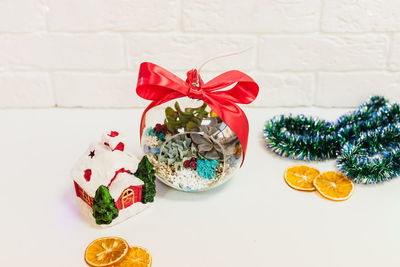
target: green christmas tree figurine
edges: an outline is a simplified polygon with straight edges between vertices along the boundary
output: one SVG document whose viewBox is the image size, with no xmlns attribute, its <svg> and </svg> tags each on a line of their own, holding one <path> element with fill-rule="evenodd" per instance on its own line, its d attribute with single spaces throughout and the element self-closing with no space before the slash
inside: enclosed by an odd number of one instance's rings
<svg viewBox="0 0 400 267">
<path fill-rule="evenodd" d="M 96 191 L 94 200 L 93 201 L 93 215 L 96 220 L 96 223 L 100 225 L 101 224 L 110 224 L 114 218 L 115 219 L 118 215 L 118 210 L 115 204 L 114 200 L 111 196 L 106 186 L 101 185 Z"/>
<path fill-rule="evenodd" d="M 155 176 L 155 171 L 153 168 L 153 166 L 145 155 L 140 162 L 138 166 L 138 168 L 134 175 L 144 182 L 143 188 L 142 191 L 142 203 L 146 204 L 146 203 L 155 201 L 154 200 L 154 196 L 156 195 Z"/>
</svg>

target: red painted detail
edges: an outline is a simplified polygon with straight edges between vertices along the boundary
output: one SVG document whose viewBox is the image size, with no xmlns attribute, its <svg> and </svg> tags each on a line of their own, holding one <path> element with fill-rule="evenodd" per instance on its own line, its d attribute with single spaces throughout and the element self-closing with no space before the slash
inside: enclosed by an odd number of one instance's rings
<svg viewBox="0 0 400 267">
<path fill-rule="evenodd" d="M 115 204 L 118 210 L 122 210 L 122 199 L 120 195 L 119 199 L 115 202 Z"/>
<path fill-rule="evenodd" d="M 91 169 L 86 169 L 84 172 L 84 177 L 87 182 L 88 182 L 90 181 L 92 172 Z"/>
<path fill-rule="evenodd" d="M 118 144 L 113 150 L 110 145 L 108 144 L 110 143 L 104 142 L 104 145 L 110 147 L 112 151 L 118 150 L 120 151 L 124 151 L 124 143 L 121 142 L 119 143 Z"/>
<path fill-rule="evenodd" d="M 90 154 L 88 156 L 92 158 L 95 156 L 95 150 L 91 151 L 90 150 Z"/>
<path fill-rule="evenodd" d="M 76 196 L 82 198 L 82 193 L 81 188 L 74 180 L 74 184 L 76 195 Z"/>
<path fill-rule="evenodd" d="M 135 202 L 143 202 L 141 201 L 142 193 L 142 185 L 137 186 L 138 190 L 137 189 L 138 193 L 136 194 L 135 195 Z"/>
<path fill-rule="evenodd" d="M 121 142 L 119 143 L 118 144 L 112 151 L 119 150 L 120 151 L 124 151 L 124 143 Z"/>
<path fill-rule="evenodd" d="M 76 196 L 80 198 L 87 204 L 92 208 L 93 206 L 93 200 L 94 198 L 89 195 L 84 191 L 82 187 L 78 186 L 80 185 L 75 182 L 77 181 L 74 181 L 74 185 L 76 193 Z"/>
<path fill-rule="evenodd" d="M 109 135 L 108 133 L 108 136 L 113 137 L 115 137 L 119 135 L 120 134 L 116 131 L 111 131 Z"/>
<path fill-rule="evenodd" d="M 122 168 L 116 171 L 114 176 L 110 181 L 107 187 L 108 188 L 109 188 L 120 172 L 121 173 L 132 173 L 128 170 L 124 170 L 126 169 Z"/>
</svg>

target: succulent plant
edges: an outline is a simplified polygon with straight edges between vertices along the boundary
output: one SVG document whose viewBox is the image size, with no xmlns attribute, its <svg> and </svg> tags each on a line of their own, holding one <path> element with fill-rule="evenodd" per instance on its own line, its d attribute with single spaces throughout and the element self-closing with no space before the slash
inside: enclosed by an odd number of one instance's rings
<svg viewBox="0 0 400 267">
<path fill-rule="evenodd" d="M 231 136 L 220 139 L 220 143 L 223 147 L 226 153 L 230 155 L 240 155 L 242 151 L 241 148 L 242 148 L 240 142 L 238 138 L 235 134 L 231 135 Z"/>
<path fill-rule="evenodd" d="M 190 158 L 191 158 L 193 154 L 191 153 L 194 151 L 191 145 L 192 144 L 192 140 L 186 135 L 179 135 L 175 137 L 166 142 L 166 143 L 162 149 L 160 155 L 160 162 L 165 162 L 170 166 L 176 163 L 182 163 L 185 159 Z"/>
<path fill-rule="evenodd" d="M 219 132 L 220 132 L 220 129 L 221 123 L 217 121 L 219 120 L 216 118 L 210 117 L 208 118 L 203 120 L 202 124 L 198 127 L 199 131 L 209 136 L 211 136 Z"/>
<path fill-rule="evenodd" d="M 203 119 L 208 116 L 208 112 L 205 110 L 207 106 L 205 102 L 200 107 L 194 108 L 185 108 L 183 112 L 177 101 L 174 103 L 175 110 L 171 107 L 167 107 L 165 110 L 166 119 L 165 120 L 165 124 L 169 132 L 173 134 L 177 133 L 179 128 L 184 128 L 185 131 L 190 131 L 197 130 L 201 123 Z"/>
<path fill-rule="evenodd" d="M 200 157 L 204 158 L 213 159 L 223 159 L 223 152 L 229 155 L 235 155 L 235 157 L 240 157 L 241 151 L 241 147 L 240 142 L 237 137 L 227 126 L 224 122 L 218 120 L 218 118 L 213 118 L 211 117 L 204 120 L 203 121 L 202 125 L 199 126 L 199 130 L 203 135 L 191 133 L 191 137 L 194 144 L 196 144 L 198 152 Z"/>
<path fill-rule="evenodd" d="M 192 140 L 195 145 L 196 143 L 198 155 L 203 158 L 210 159 L 217 159 L 215 160 L 223 159 L 222 146 L 212 140 L 209 136 L 205 134 L 191 133 L 190 135 Z"/>
</svg>

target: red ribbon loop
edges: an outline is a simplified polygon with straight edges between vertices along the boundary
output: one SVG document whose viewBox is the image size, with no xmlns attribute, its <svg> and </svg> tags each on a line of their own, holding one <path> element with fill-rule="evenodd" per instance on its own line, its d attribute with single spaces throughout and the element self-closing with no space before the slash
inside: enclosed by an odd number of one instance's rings
<svg viewBox="0 0 400 267">
<path fill-rule="evenodd" d="M 186 82 L 188 86 L 188 89 L 186 94 L 189 98 L 196 99 L 203 99 L 203 92 L 201 88 L 202 82 L 200 85 L 199 76 L 196 69 L 194 69 L 187 72 L 187 77 Z"/>
<path fill-rule="evenodd" d="M 169 71 L 157 65 L 147 62 L 143 62 L 140 67 L 136 91 L 139 96 L 145 99 L 152 101 L 142 114 L 140 132 L 141 137 L 145 126 L 145 117 L 148 110 L 171 100 L 183 97 L 188 97 L 203 100 L 230 128 L 237 136 L 243 148 L 243 163 L 247 148 L 249 128 L 247 117 L 243 111 L 237 104 L 248 104 L 255 100 L 259 92 L 259 88 L 256 82 L 246 74 L 236 70 L 223 73 L 205 84 L 203 82 L 195 69 L 188 72 L 186 81 L 184 81 Z M 233 87 L 227 90 L 217 91 L 223 89 L 235 84 Z"/>
</svg>

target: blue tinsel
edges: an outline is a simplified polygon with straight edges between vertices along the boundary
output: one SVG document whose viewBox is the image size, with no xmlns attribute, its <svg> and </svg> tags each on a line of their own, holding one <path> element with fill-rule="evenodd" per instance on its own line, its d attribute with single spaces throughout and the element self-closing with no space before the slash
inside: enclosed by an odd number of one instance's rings
<svg viewBox="0 0 400 267">
<path fill-rule="evenodd" d="M 388 180 L 394 177 L 400 176 L 400 104 L 390 104 L 385 98 L 375 96 L 360 106 L 356 111 L 342 116 L 335 122 L 330 122 L 300 115 L 296 116 L 277 116 L 268 121 L 264 128 L 264 136 L 267 142 L 267 146 L 280 156 L 303 160 L 320 160 L 338 158 L 338 167 L 344 174 L 355 182 L 370 184 Z"/>
</svg>

